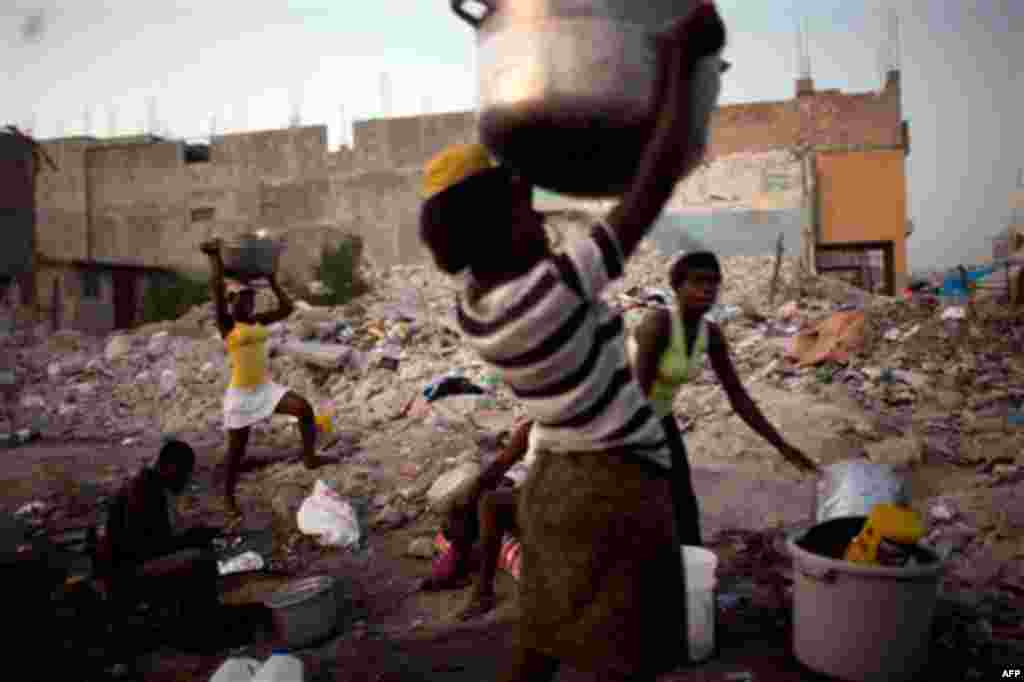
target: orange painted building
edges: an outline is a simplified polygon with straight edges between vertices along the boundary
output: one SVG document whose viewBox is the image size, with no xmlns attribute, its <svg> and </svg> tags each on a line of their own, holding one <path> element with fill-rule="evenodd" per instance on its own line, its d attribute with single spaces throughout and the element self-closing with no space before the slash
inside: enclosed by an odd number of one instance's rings
<svg viewBox="0 0 1024 682">
<path fill-rule="evenodd" d="M 781 102 L 766 102 L 721 106 L 713 114 L 708 160 L 730 155 L 785 149 L 806 153 L 807 204 L 813 217 L 805 235 L 804 255 L 820 271 L 828 271 L 861 286 L 893 294 L 904 287 L 908 278 L 907 243 L 909 228 L 907 212 L 905 159 L 909 152 L 909 126 L 902 116 L 901 73 L 895 68 L 887 73 L 881 90 L 865 93 L 844 93 L 836 89 L 817 90 L 811 77 L 798 79 L 794 98 Z"/>
<path fill-rule="evenodd" d="M 905 149 L 877 149 L 842 151 L 817 151 L 814 161 L 817 189 L 816 204 L 817 245 L 819 258 L 833 246 L 840 244 L 857 245 L 858 249 L 881 252 L 883 262 L 878 265 L 884 272 L 886 289 L 902 290 L 907 284 L 907 215 Z"/>
</svg>

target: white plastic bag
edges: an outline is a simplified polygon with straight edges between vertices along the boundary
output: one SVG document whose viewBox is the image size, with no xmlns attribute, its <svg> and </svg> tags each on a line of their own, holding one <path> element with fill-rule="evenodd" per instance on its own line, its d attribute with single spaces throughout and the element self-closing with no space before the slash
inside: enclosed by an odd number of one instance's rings
<svg viewBox="0 0 1024 682">
<path fill-rule="evenodd" d="M 222 576 L 262 570 L 265 566 L 264 559 L 257 553 L 252 551 L 248 551 L 241 554 L 225 560 L 218 562 L 219 574 Z"/>
<path fill-rule="evenodd" d="M 171 395 L 174 391 L 177 385 L 177 375 L 172 369 L 165 369 L 161 374 L 159 382 L 159 389 L 160 397 L 165 398 Z"/>
<path fill-rule="evenodd" d="M 967 313 L 965 307 L 961 306 L 952 306 L 943 310 L 941 317 L 942 320 L 961 320 L 966 319 Z"/>
<path fill-rule="evenodd" d="M 309 535 L 317 536 L 321 545 L 346 548 L 356 546 L 360 540 L 360 530 L 356 512 L 350 503 L 346 501 L 326 483 L 317 479 L 312 494 L 303 501 L 297 513 L 297 524 L 300 531 Z"/>
</svg>

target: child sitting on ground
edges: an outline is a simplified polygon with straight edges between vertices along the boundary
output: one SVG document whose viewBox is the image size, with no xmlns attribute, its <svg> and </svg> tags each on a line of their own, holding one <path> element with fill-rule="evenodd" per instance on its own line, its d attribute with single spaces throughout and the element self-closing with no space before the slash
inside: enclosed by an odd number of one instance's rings
<svg viewBox="0 0 1024 682">
<path fill-rule="evenodd" d="M 532 422 L 526 421 L 516 428 L 508 444 L 494 462 L 477 477 L 462 486 L 450 498 L 443 534 L 451 543 L 448 549 L 435 561 L 431 575 L 421 584 L 424 590 L 452 589 L 463 586 L 474 565 L 479 564 L 479 572 L 468 602 L 458 613 L 459 620 L 469 620 L 488 613 L 497 603 L 494 584 L 502 543 L 507 534 L 518 535 L 518 512 L 519 490 L 531 463 L 530 437 Z"/>
</svg>

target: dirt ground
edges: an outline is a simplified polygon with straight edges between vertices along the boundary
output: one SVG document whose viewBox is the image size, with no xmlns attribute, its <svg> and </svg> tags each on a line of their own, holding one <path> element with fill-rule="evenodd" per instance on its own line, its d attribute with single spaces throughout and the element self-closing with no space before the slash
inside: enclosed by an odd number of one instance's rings
<svg viewBox="0 0 1024 682">
<path fill-rule="evenodd" d="M 515 582 L 503 573 L 498 578 L 499 610 L 476 622 L 461 624 L 452 617 L 466 598 L 468 590 L 426 594 L 413 589 L 429 569 L 429 562 L 405 555 L 411 539 L 435 534 L 438 521 L 427 513 L 406 526 L 390 531 L 367 530 L 367 545 L 356 552 L 318 548 L 310 542 L 295 546 L 301 556 L 296 568 L 287 573 L 270 571 L 222 579 L 222 601 L 234 605 L 257 603 L 288 579 L 326 573 L 338 579 L 340 612 L 336 637 L 321 647 L 298 652 L 307 665 L 307 680 L 410 682 L 417 680 L 472 682 L 491 679 L 508 658 L 515 639 Z M 814 505 L 813 481 L 791 477 L 774 478 L 738 470 L 696 468 L 693 474 L 701 503 L 704 536 L 720 556 L 719 593 L 727 593 L 742 576 L 735 559 L 744 544 L 740 536 L 727 532 L 734 529 L 794 529 L 808 521 Z M 32 500 L 73 496 L 80 501 L 78 512 L 87 517 L 90 503 L 113 491 L 113 485 L 156 453 L 156 443 L 141 443 L 131 446 L 90 443 L 63 444 L 44 440 L 6 452 L 5 468 L 0 474 L 0 504 L 9 512 Z M 824 680 L 801 667 L 789 652 L 790 613 L 784 601 L 756 600 L 743 612 L 719 612 L 719 653 L 710 662 L 661 677 L 662 682 L 746 680 Z M 207 655 L 187 655 L 163 646 L 143 656 L 135 663 L 141 679 L 163 682 L 174 680 L 207 680 L 228 655 L 246 655 L 262 660 L 276 645 L 272 633 L 256 628 L 241 646 Z M 195 496 L 203 500 L 200 520 L 215 525 L 222 523 L 216 474 L 221 452 L 220 433 L 190 436 L 199 456 Z M 244 480 L 252 484 L 270 467 L 281 467 L 294 453 L 280 453 L 254 445 Z M 929 466 L 914 473 L 918 492 L 924 500 L 944 491 L 955 471 Z M 247 511 L 244 529 L 260 532 L 273 524 L 270 500 L 248 497 L 242 501 Z M 587 682 L 594 677 L 566 669 L 558 677 L 564 682 Z M 395 452 L 382 450 L 361 455 L 381 461 L 398 457 Z M 950 662 L 937 655 L 932 664 L 948 673 Z"/>
</svg>

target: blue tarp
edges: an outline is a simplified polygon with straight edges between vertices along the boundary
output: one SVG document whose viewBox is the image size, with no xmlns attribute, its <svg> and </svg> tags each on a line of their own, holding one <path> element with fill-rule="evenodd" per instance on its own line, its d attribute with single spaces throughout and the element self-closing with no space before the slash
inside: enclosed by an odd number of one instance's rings
<svg viewBox="0 0 1024 682">
<path fill-rule="evenodd" d="M 955 269 L 947 273 L 943 281 L 942 290 L 942 296 L 966 296 L 968 292 L 963 285 L 963 278 L 959 270 Z M 978 283 L 998 270 L 998 266 L 983 266 L 985 267 L 971 268 L 967 269 L 966 278 L 968 285 Z"/>
</svg>

